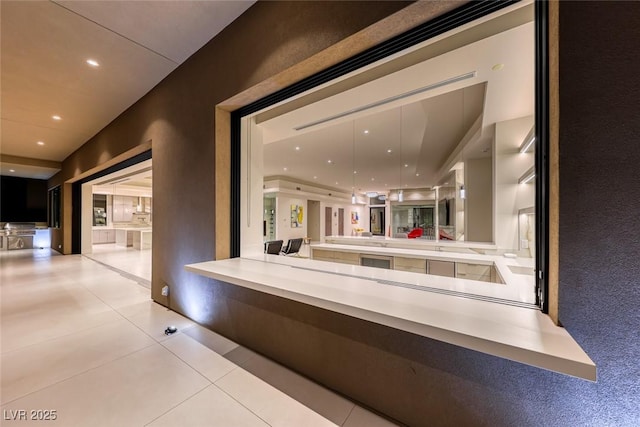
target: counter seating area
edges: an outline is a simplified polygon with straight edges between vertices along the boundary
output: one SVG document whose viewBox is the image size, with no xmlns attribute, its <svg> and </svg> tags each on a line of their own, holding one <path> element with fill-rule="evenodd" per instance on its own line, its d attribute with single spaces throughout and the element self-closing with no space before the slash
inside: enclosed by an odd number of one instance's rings
<svg viewBox="0 0 640 427">
<path fill-rule="evenodd" d="M 300 250 L 303 243 L 304 238 L 295 238 L 293 239 L 289 239 L 286 245 L 283 246 L 283 240 L 276 240 L 268 241 L 264 243 L 264 254 L 281 255 L 294 255 L 298 254 Z"/>
<path fill-rule="evenodd" d="M 498 257 L 485 261 L 497 263 L 499 271 L 506 273 L 506 284 L 502 285 L 487 282 L 346 264 L 264 254 L 186 265 L 187 271 L 224 282 L 356 318 L 526 364 L 595 381 L 595 365 L 563 328 L 556 327 L 546 315 L 526 304 L 514 304 L 499 303 L 507 291 L 515 302 L 522 288 L 516 284 L 518 267 L 528 268 L 518 260 Z M 480 298 L 461 298 L 457 290 L 473 290 Z M 327 250 L 329 245 L 312 245 L 311 250 Z M 524 280 L 518 282 L 527 288 L 527 295 L 533 293 Z M 452 253 L 439 253 L 444 257 L 456 256 Z M 459 254 L 474 258 L 474 254 Z M 356 251 L 348 256 L 359 256 Z"/>
</svg>

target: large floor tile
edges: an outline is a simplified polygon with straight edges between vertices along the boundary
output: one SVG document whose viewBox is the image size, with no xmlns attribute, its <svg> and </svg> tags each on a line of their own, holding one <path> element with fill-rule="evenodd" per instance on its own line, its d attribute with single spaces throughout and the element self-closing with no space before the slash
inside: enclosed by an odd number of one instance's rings
<svg viewBox="0 0 640 427">
<path fill-rule="evenodd" d="M 46 308 L 41 311 L 33 311 L 9 317 L 2 316 L 1 336 L 2 342 L 2 353 L 15 350 L 42 342 L 110 323 L 122 319 L 119 314 L 105 306 L 103 311 L 86 313 L 81 310 L 75 310 L 71 306 L 67 312 L 61 312 L 46 314 Z"/>
<path fill-rule="evenodd" d="M 269 425 L 214 385 L 207 388 L 148 425 L 154 427 L 205 427 L 265 427 Z"/>
<path fill-rule="evenodd" d="M 151 264 L 152 252 L 150 249 L 144 250 L 138 250 L 131 247 L 126 248 L 112 244 L 101 244 L 97 245 L 92 245 L 92 254 L 86 254 L 86 256 L 97 261 L 151 282 Z"/>
<path fill-rule="evenodd" d="M 122 277 L 118 277 L 107 281 L 103 281 L 91 282 L 83 286 L 88 290 L 106 304 L 116 309 L 144 302 L 151 301 L 151 290 L 129 279 Z"/>
<path fill-rule="evenodd" d="M 169 409 L 178 405 L 210 385 L 207 380 L 159 344 L 155 344 L 140 351 L 41 390 L 2 406 L 3 411 L 23 409 L 56 409 L 58 420 L 46 422 L 46 426 L 141 426 L 149 423 L 163 414 Z M 27 422 L 23 421 L 4 421 L 3 426 L 16 426 L 43 425 L 42 421 Z"/>
<path fill-rule="evenodd" d="M 344 424 L 343 427 L 396 427 L 398 425 L 369 411 L 357 405 L 353 410 Z"/>
<path fill-rule="evenodd" d="M 243 346 L 239 346 L 224 354 L 225 358 L 238 365 L 241 366 L 247 363 L 249 359 L 256 357 L 258 353 L 256 353 L 251 350 Z"/>
<path fill-rule="evenodd" d="M 219 354 L 224 355 L 233 350 L 238 348 L 238 344 L 214 332 L 199 325 L 195 324 L 195 325 L 184 330 L 184 334 L 188 335 L 200 343 L 218 353 Z"/>
<path fill-rule="evenodd" d="M 324 387 L 258 354 L 239 365 L 247 371 L 328 419 L 339 425 L 343 424 L 354 407 L 354 403 Z"/>
<path fill-rule="evenodd" d="M 219 387 L 270 425 L 275 427 L 324 426 L 335 426 L 335 424 L 256 377 L 241 369 L 236 369 L 215 383 Z"/>
<path fill-rule="evenodd" d="M 174 326 L 178 328 L 178 334 L 183 329 L 194 325 L 194 322 L 167 308 L 155 303 L 146 305 L 146 310 L 128 317 L 130 321 L 143 330 L 149 335 L 158 341 L 163 341 L 169 338 L 164 332 L 168 326 Z"/>
<path fill-rule="evenodd" d="M 207 378 L 212 382 L 216 381 L 237 367 L 237 366 L 217 353 L 201 344 L 185 334 L 180 334 L 163 341 L 163 345 L 178 357 Z"/>
<path fill-rule="evenodd" d="M 0 355 L 2 404 L 36 391 L 48 386 L 109 362 L 156 343 L 154 341 L 126 320 L 122 319 L 107 324 L 47 341 Z"/>
</svg>

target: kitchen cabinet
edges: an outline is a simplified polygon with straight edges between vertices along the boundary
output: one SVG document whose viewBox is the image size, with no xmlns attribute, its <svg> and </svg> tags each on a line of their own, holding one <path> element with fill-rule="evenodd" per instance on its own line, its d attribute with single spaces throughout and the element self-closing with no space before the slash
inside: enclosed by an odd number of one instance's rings
<svg viewBox="0 0 640 427">
<path fill-rule="evenodd" d="M 323 250 L 313 250 L 313 259 L 317 260 L 334 262 L 353 265 L 360 265 L 360 255 L 357 253 Z"/>
<path fill-rule="evenodd" d="M 486 265 L 465 263 L 458 262 L 456 265 L 456 277 L 465 279 L 482 281 L 487 282 L 496 282 L 491 277 L 495 278 L 495 272 L 491 273 L 493 268 L 491 265 Z"/>
<path fill-rule="evenodd" d="M 125 247 L 129 247 L 133 246 L 133 233 L 128 231 L 127 229 L 116 229 L 115 241 L 116 245 Z"/>
<path fill-rule="evenodd" d="M 413 272 L 420 273 L 426 273 L 426 260 L 424 259 L 413 258 L 395 257 L 394 260 L 394 270 Z"/>
<path fill-rule="evenodd" d="M 427 273 L 433 275 L 443 276 L 448 277 L 455 277 L 455 262 L 443 261 L 431 260 L 427 260 Z"/>
<path fill-rule="evenodd" d="M 152 230 L 141 230 L 139 231 L 129 231 L 130 234 L 132 234 L 132 245 L 134 249 L 142 250 L 145 249 L 151 249 L 152 243 Z"/>
<path fill-rule="evenodd" d="M 133 214 L 136 210 L 137 204 L 137 197 L 125 196 L 113 196 L 113 222 L 131 222 L 133 218 Z"/>
<path fill-rule="evenodd" d="M 92 244 L 98 244 L 115 243 L 115 229 L 96 230 L 94 229 L 92 233 Z"/>
</svg>

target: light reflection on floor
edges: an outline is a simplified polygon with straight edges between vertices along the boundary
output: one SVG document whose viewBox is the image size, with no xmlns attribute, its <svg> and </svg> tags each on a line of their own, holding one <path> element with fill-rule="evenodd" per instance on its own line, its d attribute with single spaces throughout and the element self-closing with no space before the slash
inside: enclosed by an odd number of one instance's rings
<svg viewBox="0 0 640 427">
<path fill-rule="evenodd" d="M 151 283 L 152 269 L 152 253 L 151 249 L 139 250 L 129 247 L 126 248 L 113 243 L 109 244 L 104 244 L 92 245 L 92 254 L 83 254 L 86 256 L 105 265 L 142 279 L 147 283 Z"/>
</svg>

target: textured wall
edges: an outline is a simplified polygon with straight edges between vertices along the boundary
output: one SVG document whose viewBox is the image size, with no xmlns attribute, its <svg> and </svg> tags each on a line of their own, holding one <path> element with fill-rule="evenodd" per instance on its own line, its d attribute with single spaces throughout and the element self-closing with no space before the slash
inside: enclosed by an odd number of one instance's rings
<svg viewBox="0 0 640 427">
<path fill-rule="evenodd" d="M 598 385 L 582 386 L 575 392 L 575 400 L 582 405 L 577 421 L 600 420 L 593 425 L 640 425 L 640 229 L 640 178 L 638 170 L 640 163 L 640 64 L 637 53 L 640 36 L 640 2 L 560 2 L 560 221 L 560 320 L 597 364 L 599 373 Z"/>
<path fill-rule="evenodd" d="M 440 426 L 640 426 L 640 300 L 640 226 L 637 221 L 640 211 L 640 181 L 637 170 L 640 159 L 639 70 L 636 45 L 640 35 L 640 2 L 560 2 L 560 169 L 561 173 L 560 254 L 560 320 L 598 365 L 598 381 L 594 383 L 534 368 L 323 311 L 219 283 L 209 283 L 210 326 L 409 425 Z"/>
</svg>

